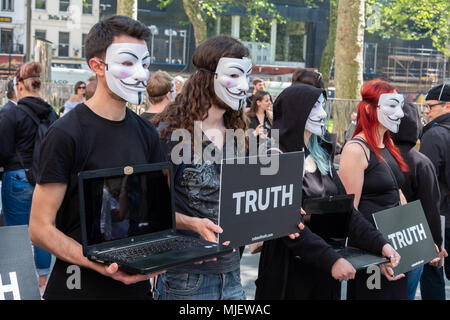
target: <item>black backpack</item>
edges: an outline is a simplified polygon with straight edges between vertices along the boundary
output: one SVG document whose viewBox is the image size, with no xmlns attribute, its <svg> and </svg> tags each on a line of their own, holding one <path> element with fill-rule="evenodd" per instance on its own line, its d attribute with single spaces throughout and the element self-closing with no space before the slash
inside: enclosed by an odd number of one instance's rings
<svg viewBox="0 0 450 320">
<path fill-rule="evenodd" d="M 43 140 L 51 124 L 56 121 L 58 117 L 54 110 L 52 109 L 47 117 L 47 118 L 40 119 L 31 109 L 26 106 L 22 105 L 16 106 L 21 110 L 25 112 L 33 121 L 36 125 L 37 129 L 34 141 L 32 156 L 32 164 L 30 169 L 25 171 L 27 179 L 30 184 L 34 186 L 36 185 L 36 176 L 38 172 L 38 168 L 40 153 L 40 147 Z M 21 164 L 24 169 L 26 169 L 23 161 L 19 154 L 17 153 Z"/>
</svg>

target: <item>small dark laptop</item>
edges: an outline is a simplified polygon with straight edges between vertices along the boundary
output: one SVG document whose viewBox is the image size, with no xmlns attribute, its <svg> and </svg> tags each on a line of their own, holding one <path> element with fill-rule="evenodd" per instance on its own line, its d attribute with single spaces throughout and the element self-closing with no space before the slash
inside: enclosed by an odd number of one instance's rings
<svg viewBox="0 0 450 320">
<path fill-rule="evenodd" d="M 354 195 L 337 195 L 321 198 L 315 198 L 305 199 L 303 203 L 303 208 L 310 217 L 310 223 L 311 229 L 329 243 L 333 248 L 337 252 L 344 258 L 350 262 L 356 270 L 364 269 L 371 265 L 376 265 L 388 262 L 386 258 L 372 254 L 366 251 L 356 248 L 345 246 L 348 235 L 348 228 L 353 207 Z"/>
<path fill-rule="evenodd" d="M 160 163 L 121 168 L 79 172 L 79 181 L 80 211 L 81 219 L 83 254 L 90 260 L 105 264 L 116 262 L 123 271 L 133 274 L 147 274 L 156 272 L 179 265 L 191 263 L 224 255 L 233 252 L 231 248 L 182 234 L 175 229 L 174 189 L 172 164 L 167 163 Z"/>
</svg>

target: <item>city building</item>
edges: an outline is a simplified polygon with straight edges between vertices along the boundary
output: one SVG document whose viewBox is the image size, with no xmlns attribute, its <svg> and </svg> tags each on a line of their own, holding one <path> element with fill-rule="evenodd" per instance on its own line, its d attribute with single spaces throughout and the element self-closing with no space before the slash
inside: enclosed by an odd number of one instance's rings
<svg viewBox="0 0 450 320">
<path fill-rule="evenodd" d="M 14 70 L 23 63 L 23 59 L 25 36 L 25 0 L 1 0 L 0 3 L 0 75 L 5 75 L 10 74 L 12 70 Z"/>
<path fill-rule="evenodd" d="M 32 43 L 34 43 L 34 39 L 44 39 L 52 43 L 52 66 L 57 67 L 63 67 L 75 69 L 86 68 L 84 43 L 87 35 L 92 26 L 99 21 L 100 11 L 99 0 L 32 0 L 32 20 L 31 25 Z"/>
<path fill-rule="evenodd" d="M 250 39 L 251 28 L 244 8 L 234 7 L 222 14 L 216 19 L 208 19 L 207 24 L 208 36 L 219 34 L 228 34 L 240 39 L 249 48 L 254 65 L 260 66 L 261 70 L 268 70 L 285 72 L 299 67 L 318 68 L 322 52 L 326 44 L 328 33 L 328 24 L 329 4 L 325 2 L 313 7 L 307 6 L 303 0 L 273 0 L 280 15 L 287 18 L 287 23 L 283 24 L 279 23 L 275 20 L 269 20 L 265 26 L 266 36 L 262 39 Z M 192 25 L 188 23 L 189 19 L 186 15 L 181 0 L 176 0 L 163 9 L 159 8 L 157 1 L 138 0 L 138 19 L 145 24 L 152 30 L 152 37 L 149 44 L 152 57 L 152 69 L 163 69 L 170 72 L 190 72 L 194 69 L 190 63 L 195 46 L 195 39 Z M 100 18 L 115 14 L 117 6 L 117 0 L 101 0 L 100 4 L 103 8 Z"/>
</svg>

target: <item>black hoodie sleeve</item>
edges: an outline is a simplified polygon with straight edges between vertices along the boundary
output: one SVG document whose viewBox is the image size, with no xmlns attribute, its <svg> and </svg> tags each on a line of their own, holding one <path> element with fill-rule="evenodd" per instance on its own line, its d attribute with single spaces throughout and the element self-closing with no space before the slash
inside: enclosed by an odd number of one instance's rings
<svg viewBox="0 0 450 320">
<path fill-rule="evenodd" d="M 433 237 L 434 243 L 441 247 L 443 242 L 441 230 L 440 209 L 440 193 L 438 179 L 433 164 L 427 159 L 418 164 L 416 175 L 416 179 L 417 183 L 416 188 L 416 193 L 418 198 L 421 202 L 428 223 Z"/>
<path fill-rule="evenodd" d="M 380 232 L 358 211 L 354 209 L 350 219 L 349 226 L 349 237 L 353 245 L 361 249 L 366 250 L 372 253 L 376 254 L 381 255 L 383 246 L 388 243 Z"/>
<path fill-rule="evenodd" d="M 0 118 L 0 166 L 5 166 L 10 159 L 14 156 L 15 152 L 15 110 L 12 108 L 3 112 Z"/>
<path fill-rule="evenodd" d="M 442 149 L 442 148 L 446 147 L 445 142 L 442 138 L 442 136 L 439 132 L 439 128 L 431 128 L 433 129 L 428 131 L 422 136 L 421 143 L 420 152 L 427 156 L 431 161 L 434 165 L 436 174 L 439 174 L 441 167 L 445 162 L 444 158 L 445 154 Z"/>
<path fill-rule="evenodd" d="M 283 241 L 286 247 L 290 250 L 293 255 L 298 256 L 305 260 L 305 261 L 314 265 L 323 271 L 331 275 L 331 269 L 335 262 L 342 257 L 329 245 L 320 237 L 312 232 L 306 225 L 304 230 L 300 231 L 300 235 L 297 239 L 293 240 L 288 237 L 283 238 Z"/>
</svg>

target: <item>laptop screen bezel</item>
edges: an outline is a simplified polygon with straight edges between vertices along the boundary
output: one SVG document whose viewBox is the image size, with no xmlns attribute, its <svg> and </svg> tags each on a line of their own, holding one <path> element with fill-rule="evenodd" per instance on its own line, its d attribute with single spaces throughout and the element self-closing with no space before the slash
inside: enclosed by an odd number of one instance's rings
<svg viewBox="0 0 450 320">
<path fill-rule="evenodd" d="M 147 235 L 144 235 L 119 239 L 97 244 L 89 245 L 88 242 L 86 219 L 86 211 L 84 191 L 84 182 L 89 179 L 118 176 L 125 176 L 124 169 L 127 167 L 132 167 L 133 171 L 132 175 L 142 173 L 164 170 L 169 170 L 170 194 L 171 207 L 172 225 L 171 229 L 169 229 L 153 233 L 151 234 L 156 236 L 159 233 L 175 232 L 176 228 L 174 192 L 175 192 L 174 186 L 173 165 L 169 162 L 162 162 L 160 163 L 156 163 L 121 167 L 117 168 L 112 168 L 84 171 L 79 172 L 78 177 L 79 198 L 80 204 L 80 220 L 82 235 L 82 241 L 83 253 L 86 257 L 92 249 L 105 246 L 102 244 L 107 244 L 108 247 L 113 247 L 119 245 L 123 245 L 134 242 L 135 239 L 139 240 Z"/>
</svg>

